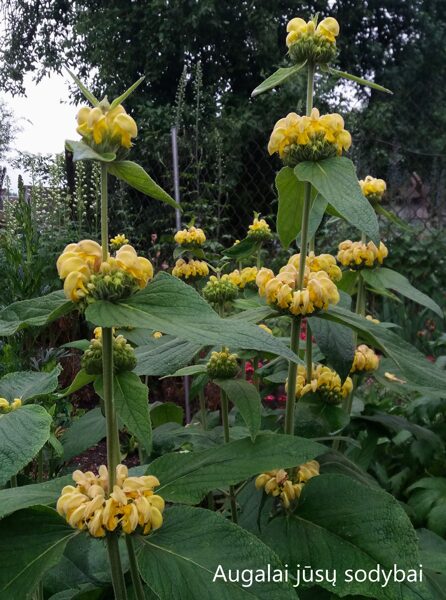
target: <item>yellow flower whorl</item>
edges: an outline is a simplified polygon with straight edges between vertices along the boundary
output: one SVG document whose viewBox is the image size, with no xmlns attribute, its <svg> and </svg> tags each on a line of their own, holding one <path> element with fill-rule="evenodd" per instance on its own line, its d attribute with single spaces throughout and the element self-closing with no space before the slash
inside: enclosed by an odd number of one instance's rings
<svg viewBox="0 0 446 600">
<path fill-rule="evenodd" d="M 123 246 L 129 243 L 129 241 L 124 234 L 117 234 L 116 236 L 110 239 L 110 245 L 112 250 L 117 250 Z"/>
<path fill-rule="evenodd" d="M 312 250 L 306 258 L 306 265 L 311 272 L 323 271 L 327 273 L 331 280 L 335 282 L 340 281 L 342 277 L 342 272 L 336 262 L 336 258 L 329 254 L 316 255 Z M 300 254 L 298 253 L 293 255 L 289 258 L 288 263 L 294 266 L 298 271 L 300 263 Z"/>
<path fill-rule="evenodd" d="M 73 473 L 73 479 L 77 486 L 68 485 L 64 487 L 56 505 L 57 512 L 64 517 L 70 526 L 89 533 L 94 537 L 104 537 L 107 532 L 120 531 L 127 534 L 133 533 L 139 526 L 143 535 L 160 528 L 163 522 L 164 501 L 162 497 L 154 494 L 154 488 L 160 485 L 158 479 L 153 476 L 129 477 L 127 467 L 121 464 L 116 467 L 116 483 L 111 493 L 109 489 L 109 479 L 107 467 L 103 465 L 99 466 L 98 475 L 78 470 Z"/>
<path fill-rule="evenodd" d="M 338 374 L 332 369 L 324 365 L 319 364 L 313 367 L 311 381 L 308 380 L 306 368 L 304 365 L 298 365 L 298 370 L 296 382 L 296 398 L 300 398 L 309 393 L 319 393 L 323 401 L 329 404 L 338 404 L 351 393 L 353 387 L 353 383 L 350 376 L 342 383 Z M 287 381 L 286 387 L 289 385 Z"/>
<path fill-rule="evenodd" d="M 21 398 L 16 398 L 11 402 L 10 402 L 5 398 L 0 398 L 0 415 L 8 413 L 13 411 L 16 410 L 22 406 L 22 402 Z"/>
<path fill-rule="evenodd" d="M 240 271 L 237 269 L 228 274 L 229 281 L 241 289 L 244 289 L 248 284 L 255 283 L 256 277 L 258 272 L 257 267 L 245 267 Z"/>
<path fill-rule="evenodd" d="M 204 261 L 199 260 L 191 259 L 187 261 L 183 258 L 179 258 L 176 262 L 174 267 L 172 271 L 172 275 L 178 278 L 187 280 L 202 277 L 206 277 L 209 273 L 209 269 L 207 263 Z"/>
<path fill-rule="evenodd" d="M 387 189 L 386 182 L 382 179 L 378 179 L 369 175 L 363 180 L 358 181 L 362 191 L 365 197 L 372 202 L 380 202 L 383 196 Z"/>
<path fill-rule="evenodd" d="M 388 249 L 381 241 L 378 248 L 371 240 L 367 243 L 360 241 L 353 242 L 350 240 L 345 240 L 339 244 L 337 258 L 338 262 L 344 266 L 352 270 L 356 270 L 364 268 L 372 268 L 383 264 L 384 259 L 388 256 Z"/>
<path fill-rule="evenodd" d="M 332 17 L 327 17 L 316 26 L 313 20 L 307 22 L 301 18 L 294 18 L 289 21 L 287 25 L 287 31 L 286 44 L 289 50 L 289 54 L 294 63 L 300 63 L 306 60 L 310 61 L 315 64 L 326 64 L 333 60 L 336 55 L 336 38 L 339 34 L 340 29 L 338 21 Z"/>
<path fill-rule="evenodd" d="M 352 141 L 350 133 L 344 129 L 344 120 L 339 114 L 335 113 L 321 116 L 317 108 L 313 108 L 310 116 L 301 116 L 293 112 L 275 123 L 268 145 L 268 151 L 270 155 L 277 153 L 286 165 L 293 166 L 302 161 L 315 161 L 341 154 L 345 150 L 349 150 Z"/>
<path fill-rule="evenodd" d="M 288 474 L 284 469 L 276 469 L 259 475 L 255 481 L 255 485 L 258 490 L 263 489 L 265 493 L 274 497 L 279 497 L 280 501 L 284 508 L 288 509 L 293 501 L 299 499 L 304 486 L 311 478 L 319 475 L 320 464 L 316 461 L 312 460 L 292 470 L 291 480 Z"/>
<path fill-rule="evenodd" d="M 360 372 L 369 372 L 378 369 L 379 365 L 379 358 L 375 351 L 364 344 L 360 344 L 356 349 L 353 364 L 351 369 L 351 373 Z"/>
<path fill-rule="evenodd" d="M 81 135 L 84 142 L 100 152 L 115 152 L 121 148 L 128 149 L 132 146 L 132 138 L 136 137 L 138 132 L 136 123 L 132 117 L 126 113 L 124 108 L 121 104 L 110 111 L 110 105 L 106 102 L 101 102 L 99 106 L 92 108 L 84 106 L 80 108 L 77 114 L 77 132 Z"/>
<path fill-rule="evenodd" d="M 206 240 L 205 232 L 202 229 L 192 226 L 187 229 L 184 229 L 177 232 L 174 237 L 174 241 L 181 246 L 200 246 L 204 244 Z"/>
<path fill-rule="evenodd" d="M 293 315 L 309 315 L 319 310 L 326 310 L 330 304 L 338 304 L 340 297 L 337 287 L 325 270 L 312 271 L 306 265 L 303 282 L 303 290 L 298 290 L 299 271 L 293 263 L 289 263 L 280 269 L 279 275 L 275 275 L 272 270 L 265 268 L 260 269 L 255 280 L 261 296 L 265 296 L 267 303 L 279 310 L 287 311 Z M 316 260 L 311 264 L 316 268 Z"/>
<path fill-rule="evenodd" d="M 265 241 L 270 240 L 272 236 L 270 227 L 266 220 L 257 216 L 255 216 L 253 222 L 249 225 L 247 233 L 248 237 L 254 238 L 259 241 Z"/>
</svg>

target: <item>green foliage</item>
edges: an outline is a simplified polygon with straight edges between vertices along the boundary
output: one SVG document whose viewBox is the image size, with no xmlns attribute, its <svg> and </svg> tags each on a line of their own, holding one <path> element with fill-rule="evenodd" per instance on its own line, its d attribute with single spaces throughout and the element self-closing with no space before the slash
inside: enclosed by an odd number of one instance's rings
<svg viewBox="0 0 446 600">
<path fill-rule="evenodd" d="M 260 428 L 261 420 L 261 398 L 255 386 L 243 379 L 218 379 L 214 381 L 223 391 L 238 410 L 250 433 L 252 441 L 255 441 L 256 436 Z"/>
</svg>

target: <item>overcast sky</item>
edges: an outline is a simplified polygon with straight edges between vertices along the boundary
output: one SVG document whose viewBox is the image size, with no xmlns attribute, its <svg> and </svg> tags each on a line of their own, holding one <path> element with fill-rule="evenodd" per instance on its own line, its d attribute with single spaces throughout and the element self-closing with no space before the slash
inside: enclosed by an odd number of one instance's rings
<svg viewBox="0 0 446 600">
<path fill-rule="evenodd" d="M 69 96 L 68 76 L 54 75 L 45 78 L 37 86 L 32 80 L 32 76 L 28 74 L 25 78 L 26 90 L 26 95 L 13 97 L 9 94 L 2 93 L 1 96 L 12 109 L 21 131 L 17 134 L 14 144 L 15 149 L 36 154 L 51 154 L 63 152 L 65 138 L 77 139 L 75 115 L 77 111 L 75 106 L 68 104 Z M 16 189 L 18 172 L 9 168 L 8 172 L 11 182 L 12 189 Z"/>
</svg>

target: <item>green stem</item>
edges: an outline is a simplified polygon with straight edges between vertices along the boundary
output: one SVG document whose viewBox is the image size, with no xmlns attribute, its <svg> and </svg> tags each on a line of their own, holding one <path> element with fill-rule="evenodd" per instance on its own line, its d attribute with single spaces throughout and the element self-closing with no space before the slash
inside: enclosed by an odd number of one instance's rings
<svg viewBox="0 0 446 600">
<path fill-rule="evenodd" d="M 224 442 L 227 443 L 230 441 L 229 420 L 229 405 L 228 398 L 225 392 L 220 388 L 220 399 L 222 422 L 224 434 Z M 229 490 L 229 494 L 231 510 L 232 521 L 236 524 L 238 520 L 237 513 L 237 507 L 234 487 L 230 485 Z"/>
<path fill-rule="evenodd" d="M 40 483 L 43 481 L 43 448 L 39 451 L 38 456 L 38 461 L 37 478 L 37 482 Z"/>
<path fill-rule="evenodd" d="M 111 568 L 112 581 L 114 592 L 114 596 L 115 600 L 127 600 L 127 592 L 121 563 L 118 540 L 118 535 L 112 534 L 107 537 L 107 548 L 110 566 Z"/>
<path fill-rule="evenodd" d="M 291 361 L 290 360 L 288 371 L 288 382 L 286 408 L 285 419 L 284 432 L 290 435 L 294 435 L 294 414 L 296 399 L 296 394 L 297 364 Z M 301 317 L 292 317 L 291 328 L 291 336 L 290 347 L 292 351 L 298 354 L 300 337 L 300 331 Z"/>
<path fill-rule="evenodd" d="M 10 486 L 11 488 L 15 488 L 18 487 L 17 476 L 18 475 L 13 475 L 10 480 Z"/>
<path fill-rule="evenodd" d="M 355 311 L 357 315 L 365 316 L 366 300 L 366 292 L 365 287 L 364 280 L 360 272 L 359 275 L 357 285 L 356 307 Z"/>
<path fill-rule="evenodd" d="M 256 265 L 258 270 L 260 270 L 261 266 L 262 266 L 261 261 L 261 251 L 262 245 L 260 242 L 257 252 L 257 258 Z"/>
<path fill-rule="evenodd" d="M 201 419 L 203 430 L 207 430 L 207 413 L 205 397 L 204 390 L 200 390 L 199 395 L 200 411 L 201 415 Z"/>
<path fill-rule="evenodd" d="M 114 404 L 113 389 L 114 368 L 113 361 L 113 333 L 112 328 L 102 328 L 102 339 L 103 395 L 106 421 L 107 447 L 107 463 L 109 478 L 109 491 L 112 491 L 116 480 L 116 467 L 120 460 L 119 432 L 116 412 Z M 126 588 L 120 558 L 118 540 L 117 535 L 108 535 L 107 540 L 107 547 L 115 596 L 115 600 L 127 600 Z M 103 261 L 108 260 L 108 202 L 107 165 L 101 162 L 101 233 L 102 255 Z"/>
<path fill-rule="evenodd" d="M 312 358 L 313 347 L 312 340 L 312 335 L 310 325 L 308 318 L 307 317 L 306 326 L 306 351 L 305 353 L 307 382 L 310 382 L 312 378 L 313 361 Z"/>
<path fill-rule="evenodd" d="M 131 576 L 134 592 L 134 596 L 136 600 L 145 600 L 145 595 L 143 586 L 139 571 L 132 537 L 126 534 L 125 539 L 128 553 Z"/>
<path fill-rule="evenodd" d="M 259 367 L 259 358 L 257 355 L 253 360 L 253 370 L 254 368 L 253 375 L 253 382 L 257 390 L 258 391 L 259 391 L 260 385 L 260 379 L 256 372 Z"/>
</svg>

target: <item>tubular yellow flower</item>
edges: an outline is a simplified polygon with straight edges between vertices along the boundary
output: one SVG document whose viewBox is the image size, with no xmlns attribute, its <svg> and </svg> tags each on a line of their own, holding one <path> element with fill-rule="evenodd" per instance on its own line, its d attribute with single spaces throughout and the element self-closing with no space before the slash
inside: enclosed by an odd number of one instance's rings
<svg viewBox="0 0 446 600">
<path fill-rule="evenodd" d="M 187 261 L 183 258 L 179 258 L 176 262 L 174 267 L 172 271 L 172 276 L 182 279 L 193 279 L 202 277 L 206 277 L 209 273 L 209 268 L 206 262 L 199 260 L 191 259 Z"/>
<path fill-rule="evenodd" d="M 387 187 L 386 182 L 382 179 L 377 179 L 369 175 L 363 180 L 360 180 L 359 182 L 362 192 L 370 202 L 375 203 L 381 201 L 383 196 L 386 191 Z"/>
<path fill-rule="evenodd" d="M 202 229 L 192 226 L 187 229 L 181 230 L 176 233 L 174 237 L 174 241 L 181 246 L 194 246 L 196 247 L 201 246 L 205 243 L 206 239 L 205 233 Z"/>
<path fill-rule="evenodd" d="M 122 146 L 127 149 L 131 147 L 132 145 L 131 139 L 136 137 L 138 132 L 136 123 L 132 117 L 124 113 L 119 113 L 114 119 L 112 123 L 112 127 L 111 134 L 113 139 L 117 138 Z"/>
<path fill-rule="evenodd" d="M 272 236 L 270 228 L 267 222 L 263 219 L 259 219 L 259 216 L 255 216 L 253 222 L 249 226 L 247 236 L 260 241 L 265 241 L 270 240 Z"/>
<path fill-rule="evenodd" d="M 278 498 L 282 506 L 286 509 L 290 508 L 291 504 L 299 499 L 304 485 L 312 478 L 319 475 L 319 462 L 312 460 L 291 470 L 291 478 L 285 469 L 278 469 L 263 473 L 258 476 L 255 481 L 255 485 L 258 490 L 263 489 L 267 494 Z"/>
<path fill-rule="evenodd" d="M 312 250 L 306 258 L 306 265 L 311 272 L 325 271 L 331 280 L 335 282 L 339 281 L 342 277 L 342 272 L 336 262 L 336 258 L 329 254 L 316 255 Z M 300 261 L 300 253 L 291 256 L 287 263 L 292 265 L 297 269 L 299 269 Z"/>
<path fill-rule="evenodd" d="M 298 370 L 296 382 L 296 397 L 299 398 L 310 393 L 317 393 L 323 402 L 330 404 L 338 404 L 351 393 L 354 384 L 349 376 L 342 384 L 340 377 L 335 371 L 324 365 L 319 364 L 312 368 L 312 376 L 311 380 L 307 380 L 307 374 L 306 367 L 302 365 L 298 365 Z M 286 387 L 289 385 L 287 381 Z"/>
<path fill-rule="evenodd" d="M 117 234 L 116 236 L 110 239 L 110 243 L 112 250 L 118 250 L 123 246 L 130 243 L 129 242 L 129 241 L 124 234 Z"/>
<path fill-rule="evenodd" d="M 352 270 L 356 270 L 364 268 L 372 268 L 383 264 L 384 258 L 388 257 L 388 251 L 386 246 L 381 241 L 378 248 L 372 241 L 366 243 L 361 241 L 353 242 L 350 240 L 345 240 L 339 244 L 337 258 L 338 262 L 344 266 Z"/>
<path fill-rule="evenodd" d="M 238 287 L 238 288 L 243 289 L 250 284 L 255 283 L 256 277 L 258 272 L 257 267 L 244 267 L 241 271 L 237 270 L 237 269 L 228 274 L 229 281 Z"/>
<path fill-rule="evenodd" d="M 107 468 L 102 464 L 97 475 L 91 472 L 84 473 L 78 470 L 73 473 L 73 479 L 77 486 L 65 486 L 57 502 L 56 508 L 59 514 L 65 518 L 71 527 L 86 531 L 93 537 L 104 537 L 107 531 L 112 532 L 118 530 L 129 535 L 139 528 L 140 532 L 145 535 L 151 531 L 160 528 L 163 522 L 164 500 L 159 496 L 154 494 L 154 488 L 160 485 L 157 478 L 152 476 L 128 477 L 128 468 L 124 465 L 118 465 L 116 469 L 116 484 L 109 496 L 109 482 Z"/>
<path fill-rule="evenodd" d="M 341 116 L 335 113 L 321 116 L 315 107 L 310 116 L 300 116 L 295 113 L 290 113 L 285 117 L 276 122 L 268 144 L 268 151 L 270 155 L 277 152 L 285 165 L 294 166 L 302 161 L 315 161 L 341 154 L 344 150 L 348 150 L 351 145 L 351 134 L 344 129 L 344 122 Z"/>
<path fill-rule="evenodd" d="M 152 335 L 153 338 L 156 339 L 160 339 L 163 335 L 160 331 L 155 331 Z"/>
<path fill-rule="evenodd" d="M 286 44 L 289 50 L 289 54 L 294 63 L 300 63 L 307 60 L 315 64 L 328 64 L 336 55 L 336 38 L 339 34 L 339 24 L 332 16 L 324 19 L 316 26 L 313 20 L 307 22 L 300 18 L 294 18 L 287 24 L 287 31 Z"/>
<path fill-rule="evenodd" d="M 100 105 L 93 108 L 85 107 L 81 107 L 77 115 L 77 131 L 82 137 L 84 142 L 98 151 L 107 152 L 119 152 L 120 149 L 128 150 L 132 145 L 132 139 L 136 137 L 138 132 L 136 123 L 132 117 L 127 114 L 123 106 L 119 105 L 110 111 L 110 104 L 103 100 Z"/>
<path fill-rule="evenodd" d="M 340 29 L 339 24 L 333 17 L 329 17 L 322 20 L 318 25 L 316 29 L 316 33 L 326 38 L 330 43 L 335 43 L 336 38 L 339 34 Z"/>
<path fill-rule="evenodd" d="M 3 398 L 0 398 L 0 415 L 8 413 L 17 409 L 21 407 L 22 405 L 22 401 L 20 398 L 16 398 L 10 403 L 7 399 Z"/>
<path fill-rule="evenodd" d="M 360 372 L 369 372 L 378 369 L 379 365 L 379 358 L 377 354 L 370 348 L 364 344 L 362 344 L 357 347 L 355 352 L 354 361 L 351 369 L 351 373 Z"/>
</svg>

